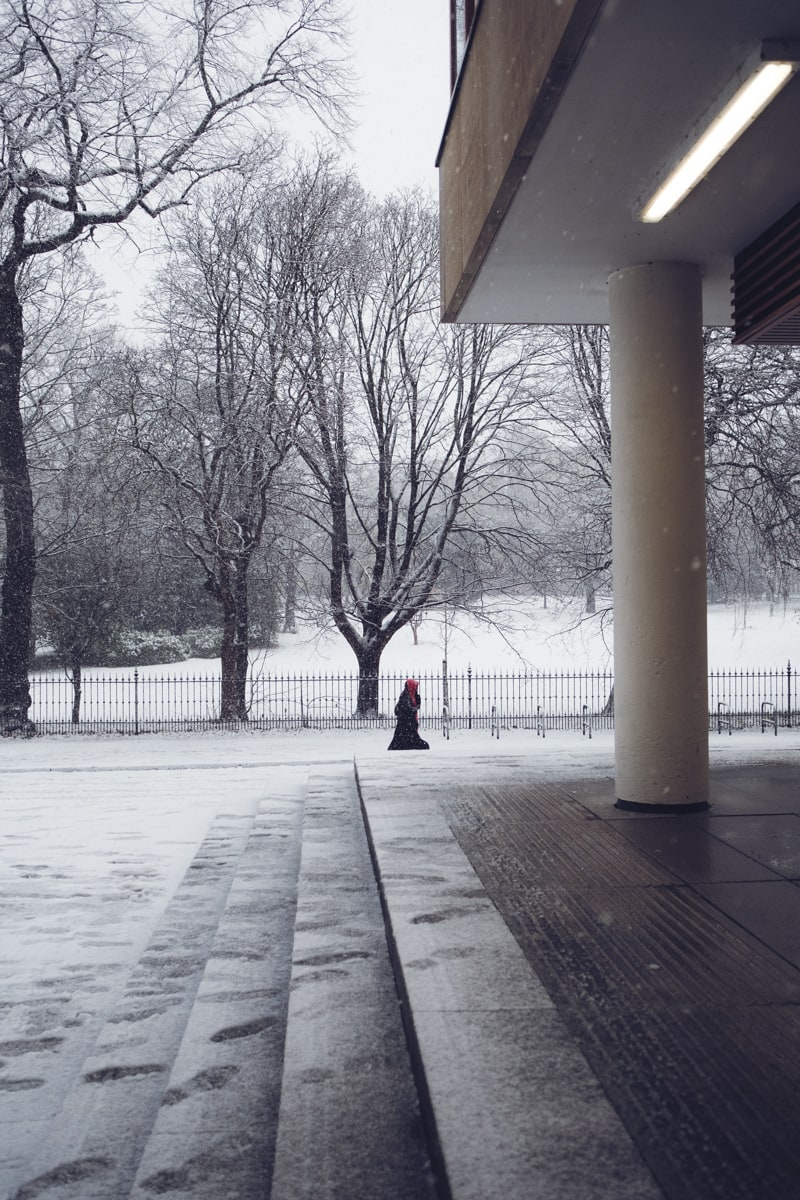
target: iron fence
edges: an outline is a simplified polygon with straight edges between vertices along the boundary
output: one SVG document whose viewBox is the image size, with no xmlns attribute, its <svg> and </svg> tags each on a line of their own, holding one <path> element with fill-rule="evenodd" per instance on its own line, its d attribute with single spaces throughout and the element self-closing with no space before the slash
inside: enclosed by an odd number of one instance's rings
<svg viewBox="0 0 800 1200">
<path fill-rule="evenodd" d="M 277 674 L 254 671 L 247 683 L 247 721 L 221 718 L 222 678 L 218 675 L 164 675 L 144 667 L 137 671 L 83 672 L 78 710 L 72 681 L 66 674 L 37 674 L 31 678 L 32 706 L 30 715 L 39 733 L 138 733 L 214 729 L 339 729 L 388 728 L 394 724 L 393 707 L 406 678 L 397 674 L 381 674 L 377 681 L 378 709 L 370 714 L 357 713 L 358 679 L 357 674 Z M 476 672 L 469 670 L 419 676 L 424 728 L 431 730 L 487 729 L 499 737 L 502 730 L 529 729 L 544 737 L 550 729 L 575 729 L 591 737 L 593 729 L 613 729 L 613 675 L 609 672 L 565 672 L 542 674 Z M 718 671 L 709 675 L 709 727 L 725 733 L 749 726 L 772 730 L 799 725 L 797 671 L 790 665 L 770 671 Z"/>
<path fill-rule="evenodd" d="M 735 729 L 759 727 L 763 733 L 770 729 L 776 736 L 779 728 L 797 728 L 800 723 L 800 711 L 798 707 L 797 672 L 788 661 L 783 670 L 739 671 L 713 671 L 709 677 L 709 704 L 711 728 L 718 732 L 731 734 Z"/>
</svg>

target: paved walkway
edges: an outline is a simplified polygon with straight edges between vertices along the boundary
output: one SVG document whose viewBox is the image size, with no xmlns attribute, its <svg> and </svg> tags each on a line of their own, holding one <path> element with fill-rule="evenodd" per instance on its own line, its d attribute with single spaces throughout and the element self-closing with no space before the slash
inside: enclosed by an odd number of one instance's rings
<svg viewBox="0 0 800 1200">
<path fill-rule="evenodd" d="M 392 929 L 455 1196 L 643 1197 L 661 1193 L 670 1200 L 789 1200 L 800 1195 L 800 792 L 794 765 L 715 771 L 712 811 L 685 817 L 641 816 L 615 810 L 612 782 L 551 784 L 531 776 L 530 762 L 487 764 L 466 781 L 444 780 L 423 797 L 411 786 L 413 770 L 392 789 L 372 783 L 366 768 L 361 783 Z M 534 972 L 520 992 L 519 965 L 487 903 L 488 896 Z M 452 829 L 466 857 L 459 862 L 447 835 Z M 587 1083 L 585 1063 L 602 1090 L 602 1098 Z M 603 1104 L 607 1096 L 620 1122 L 615 1126 Z M 635 1151 L 649 1170 L 643 1178 Z"/>
<path fill-rule="evenodd" d="M 142 1200 L 159 1195 L 216 1200 L 793 1200 L 800 1198 L 800 763 L 715 770 L 711 812 L 678 818 L 617 812 L 607 778 L 547 781 L 533 757 L 489 754 L 455 763 L 411 754 L 344 764 L 320 765 L 274 796 L 265 774 L 263 801 L 228 806 L 211 823 L 133 967 L 92 1023 L 58 1022 L 53 1004 L 0 1046 L 1 1197 L 17 1200 Z M 49 1063 L 68 1056 L 50 1087 Z"/>
</svg>

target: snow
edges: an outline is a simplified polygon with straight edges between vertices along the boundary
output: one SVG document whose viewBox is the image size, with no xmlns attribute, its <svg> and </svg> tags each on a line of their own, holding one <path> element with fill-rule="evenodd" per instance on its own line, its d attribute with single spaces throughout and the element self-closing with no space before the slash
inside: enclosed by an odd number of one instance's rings
<svg viewBox="0 0 800 1200">
<path fill-rule="evenodd" d="M 416 645 L 411 627 L 400 629 L 382 653 L 381 673 L 401 677 L 440 674 L 446 656 L 450 673 L 465 673 L 470 666 L 474 672 L 527 673 L 612 671 L 613 665 L 613 623 L 602 615 L 604 600 L 598 599 L 598 615 L 589 618 L 576 603 L 543 602 L 541 598 L 520 597 L 512 604 L 505 597 L 488 606 L 483 617 L 461 613 L 455 618 L 432 613 L 418 627 Z M 800 663 L 800 597 L 794 597 L 784 605 L 757 601 L 747 606 L 710 605 L 708 609 L 709 666 L 711 670 L 782 670 L 789 659 Z M 277 648 L 251 650 L 253 675 L 354 675 L 358 669 L 354 655 L 338 632 L 299 622 L 297 633 L 279 635 Z M 182 662 L 137 668 L 140 679 L 165 677 L 198 679 L 219 674 L 219 659 L 194 658 Z M 84 669 L 84 680 L 97 676 L 131 678 L 132 667 Z"/>
<path fill-rule="evenodd" d="M 447 741 L 436 724 L 422 722 L 432 750 L 400 757 L 386 753 L 389 730 L 174 734 L 119 737 L 48 737 L 0 740 L 0 790 L 3 817 L 0 844 L 0 904 L 4 919 L 0 954 L 3 994 L 0 1010 L 0 1085 L 14 1087 L 14 1104 L 29 1104 L 30 1124 L 17 1117 L 31 1139 L 36 1132 L 36 1096 L 62 1096 L 126 986 L 143 949 L 213 822 L 222 814 L 250 817 L 263 799 L 302 789 L 310 772 L 360 761 L 379 782 L 396 780 L 398 770 L 413 771 L 416 788 L 424 788 L 426 776 L 439 785 L 481 772 L 490 778 L 511 757 L 540 777 L 610 779 L 613 772 L 613 734 L 600 730 L 591 739 L 573 731 L 549 731 L 543 740 L 533 731 L 503 730 L 498 740 L 487 730 L 454 730 Z M 587 625 L 562 636 L 556 632 L 558 614 L 540 607 L 514 617 L 503 637 L 473 621 L 449 632 L 449 659 L 465 666 L 520 669 L 517 651 L 524 644 L 539 668 L 564 666 L 566 640 L 572 669 L 607 664 L 607 649 Z M 765 604 L 743 612 L 711 608 L 708 623 L 721 665 L 770 666 L 798 653 L 797 607 L 771 613 Z M 737 766 L 799 759 L 800 731 L 781 730 L 778 737 L 753 731 L 711 737 L 711 765 Z M 351 653 L 335 639 L 297 635 L 268 657 L 270 670 L 352 670 Z M 426 621 L 417 648 L 407 630 L 392 642 L 383 662 L 386 671 L 437 670 L 442 662 L 441 625 Z M 33 1077 L 27 1073 L 13 1046 L 38 1038 L 47 1051 L 50 1039 L 59 1039 L 59 1053 L 38 1053 Z"/>
<path fill-rule="evenodd" d="M 445 652 L 450 671 L 463 672 L 470 666 L 476 671 L 516 672 L 605 671 L 613 667 L 613 625 L 599 613 L 605 602 L 598 598 L 598 615 L 588 618 L 577 605 L 521 597 L 511 606 L 506 598 L 487 604 L 486 619 L 460 614 L 454 621 L 436 613 L 425 618 L 418 629 L 418 645 L 409 626 L 401 630 L 390 642 L 382 656 L 381 669 L 388 673 L 421 675 L 440 672 Z M 784 668 L 789 657 L 800 661 L 800 597 L 793 597 L 786 605 L 755 602 L 749 605 L 710 605 L 708 611 L 709 666 L 713 670 L 767 670 Z M 261 669 L 270 673 L 319 672 L 354 672 L 356 660 L 339 633 L 300 628 L 298 634 L 280 636 L 278 648 L 258 656 Z M 194 660 L 186 670 L 201 669 L 202 660 Z"/>
<path fill-rule="evenodd" d="M 396 775 L 399 760 L 386 753 L 388 731 L 303 731 L 293 733 L 213 733 L 91 738 L 59 737 L 0 741 L 0 783 L 3 811 L 0 866 L 4 935 L 0 966 L 8 1008 L 0 1026 L 0 1042 L 24 1034 L 34 1012 L 45 1027 L 77 1019 L 81 1005 L 98 1017 L 121 986 L 214 818 L 222 812 L 253 813 L 261 799 L 328 765 L 351 763 L 355 756 L 389 781 Z M 423 787 L 426 773 L 457 782 L 469 762 L 476 771 L 511 757 L 528 762 L 532 774 L 560 778 L 612 776 L 613 734 L 602 730 L 590 739 L 576 732 L 551 732 L 543 740 L 531 731 L 504 731 L 498 740 L 487 731 L 454 731 L 448 741 L 429 725 L 430 753 L 413 755 L 417 787 Z M 781 731 L 778 737 L 751 731 L 711 738 L 712 765 L 740 765 L 796 756 L 800 748 L 800 731 Z M 79 987 L 102 966 L 105 992 L 88 1000 Z"/>
</svg>

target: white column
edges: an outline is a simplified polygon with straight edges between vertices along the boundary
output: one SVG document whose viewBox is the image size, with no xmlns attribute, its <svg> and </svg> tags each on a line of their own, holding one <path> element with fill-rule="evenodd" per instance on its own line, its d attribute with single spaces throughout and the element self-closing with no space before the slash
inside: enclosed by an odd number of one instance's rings
<svg viewBox="0 0 800 1200">
<path fill-rule="evenodd" d="M 659 262 L 633 266 L 616 272 L 609 280 L 611 349 L 612 473 L 616 794 L 619 807 L 685 811 L 708 805 L 707 625 L 701 271 L 693 264 Z"/>
</svg>

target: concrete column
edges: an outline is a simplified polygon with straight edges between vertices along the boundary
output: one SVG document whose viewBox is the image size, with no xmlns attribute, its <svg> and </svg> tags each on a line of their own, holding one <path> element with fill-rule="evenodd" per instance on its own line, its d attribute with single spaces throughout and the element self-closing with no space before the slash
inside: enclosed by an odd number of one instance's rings
<svg viewBox="0 0 800 1200">
<path fill-rule="evenodd" d="M 618 807 L 658 811 L 694 811 L 708 804 L 707 640 L 701 271 L 695 264 L 659 262 L 633 266 L 616 272 L 609 280 L 611 351 L 612 435 L 612 524 L 614 597 L 616 794 Z"/>
</svg>

